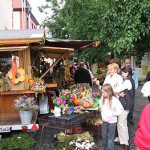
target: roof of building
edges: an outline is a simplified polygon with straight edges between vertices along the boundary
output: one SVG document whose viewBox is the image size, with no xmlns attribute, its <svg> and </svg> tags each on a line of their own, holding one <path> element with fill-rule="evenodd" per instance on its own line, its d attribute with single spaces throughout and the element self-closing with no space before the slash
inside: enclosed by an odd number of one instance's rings
<svg viewBox="0 0 150 150">
<path fill-rule="evenodd" d="M 0 30 L 0 45 L 4 45 L 9 44 L 7 45 L 16 44 L 27 44 L 35 42 L 40 42 L 40 41 L 42 42 L 45 37 L 44 29 L 26 29 L 22 30 Z"/>
</svg>

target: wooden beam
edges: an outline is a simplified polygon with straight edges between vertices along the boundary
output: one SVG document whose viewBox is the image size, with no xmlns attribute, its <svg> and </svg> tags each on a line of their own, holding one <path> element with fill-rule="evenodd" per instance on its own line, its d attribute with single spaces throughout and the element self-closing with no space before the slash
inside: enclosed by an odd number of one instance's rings
<svg viewBox="0 0 150 150">
<path fill-rule="evenodd" d="M 0 45 L 11 44 L 27 44 L 35 42 L 42 42 L 42 39 L 41 38 L 37 39 L 39 38 L 35 39 L 34 38 L 32 39 L 20 39 L 6 40 L 0 40 Z"/>
<path fill-rule="evenodd" d="M 32 46 L 32 49 L 41 49 L 45 50 L 43 49 L 52 50 L 59 50 L 62 51 L 60 50 L 70 51 L 74 51 L 74 48 L 67 48 L 57 47 L 43 46 Z"/>
<path fill-rule="evenodd" d="M 18 47 L 14 46 L 16 47 L 0 47 L 0 51 L 18 51 L 23 50 L 28 48 L 30 46 L 16 46 Z"/>
<path fill-rule="evenodd" d="M 41 79 L 54 67 L 66 54 L 67 56 L 68 51 L 66 52 L 57 59 L 49 68 L 40 78 Z"/>
</svg>

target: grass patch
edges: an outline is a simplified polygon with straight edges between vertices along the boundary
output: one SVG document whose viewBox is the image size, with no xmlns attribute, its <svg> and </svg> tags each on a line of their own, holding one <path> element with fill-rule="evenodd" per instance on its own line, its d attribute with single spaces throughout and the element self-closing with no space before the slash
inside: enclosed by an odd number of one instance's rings
<svg viewBox="0 0 150 150">
<path fill-rule="evenodd" d="M 20 133 L 18 134 L 13 134 L 12 136 L 5 138 L 0 141 L 0 150 L 1 150 L 5 147 L 9 150 L 13 150 L 15 148 L 22 148 L 24 150 L 32 150 L 33 146 L 35 142 L 34 138 L 30 135 L 26 133 Z"/>
</svg>

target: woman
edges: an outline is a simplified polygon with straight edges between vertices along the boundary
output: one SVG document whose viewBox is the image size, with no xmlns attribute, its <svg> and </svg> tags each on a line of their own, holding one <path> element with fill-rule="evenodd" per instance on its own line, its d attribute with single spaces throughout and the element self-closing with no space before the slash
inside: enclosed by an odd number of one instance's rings
<svg viewBox="0 0 150 150">
<path fill-rule="evenodd" d="M 117 127 L 120 143 L 121 144 L 125 145 L 124 150 L 129 150 L 129 136 L 127 122 L 127 117 L 130 110 L 133 110 L 134 104 L 135 91 L 135 87 L 134 80 L 132 78 L 133 72 L 132 74 L 132 69 L 129 67 L 123 67 L 121 70 L 123 78 L 124 78 L 124 82 L 113 90 L 117 93 L 124 92 L 124 97 L 119 97 L 119 99 L 124 108 L 124 111 L 118 116 L 118 120 Z"/>
<path fill-rule="evenodd" d="M 112 87 L 114 89 L 116 87 L 120 86 L 122 84 L 123 80 L 122 76 L 118 74 L 119 69 L 119 65 L 115 63 L 111 63 L 113 64 L 109 64 L 107 67 L 108 71 L 108 74 L 105 79 L 103 84 L 109 83 Z M 101 87 L 99 84 L 99 82 L 97 79 L 96 84 L 100 89 Z"/>
</svg>

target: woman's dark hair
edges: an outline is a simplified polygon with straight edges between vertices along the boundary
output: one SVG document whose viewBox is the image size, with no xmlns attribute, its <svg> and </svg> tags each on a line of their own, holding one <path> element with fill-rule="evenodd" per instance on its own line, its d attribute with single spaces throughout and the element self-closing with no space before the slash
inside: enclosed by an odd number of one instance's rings
<svg viewBox="0 0 150 150">
<path fill-rule="evenodd" d="M 133 73 L 132 68 L 128 66 L 126 66 L 122 68 L 121 71 L 122 72 L 123 72 L 127 73 L 128 71 L 128 77 L 132 77 Z"/>
</svg>

